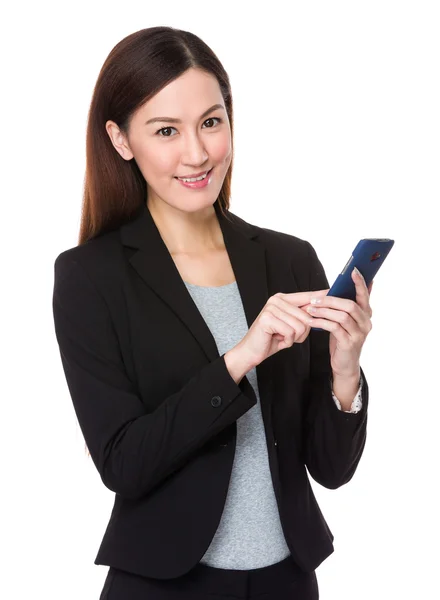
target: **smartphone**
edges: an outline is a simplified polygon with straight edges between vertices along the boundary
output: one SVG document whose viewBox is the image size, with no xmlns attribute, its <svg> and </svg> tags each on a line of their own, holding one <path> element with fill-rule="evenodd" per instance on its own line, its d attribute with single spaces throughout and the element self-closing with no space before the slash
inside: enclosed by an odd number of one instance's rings
<svg viewBox="0 0 440 600">
<path fill-rule="evenodd" d="M 373 279 L 394 245 L 394 240 L 386 238 L 364 238 L 359 241 L 343 269 L 334 282 L 327 295 L 349 299 L 356 301 L 356 289 L 351 274 L 355 266 L 364 277 L 367 288 Z M 324 331 L 320 328 L 317 328 L 311 327 L 316 331 Z"/>
</svg>

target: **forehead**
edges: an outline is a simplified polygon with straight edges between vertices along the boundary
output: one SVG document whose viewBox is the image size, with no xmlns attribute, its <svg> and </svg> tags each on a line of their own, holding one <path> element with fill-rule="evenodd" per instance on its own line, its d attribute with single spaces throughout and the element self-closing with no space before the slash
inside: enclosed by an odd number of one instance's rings
<svg viewBox="0 0 440 600">
<path fill-rule="evenodd" d="M 165 116 L 181 118 L 198 116 L 211 105 L 218 103 L 223 103 L 221 91 L 217 80 L 214 76 L 199 69 L 190 69 L 173 81 L 168 84 L 150 99 L 141 107 L 142 117 L 147 119 L 159 116 Z"/>
</svg>

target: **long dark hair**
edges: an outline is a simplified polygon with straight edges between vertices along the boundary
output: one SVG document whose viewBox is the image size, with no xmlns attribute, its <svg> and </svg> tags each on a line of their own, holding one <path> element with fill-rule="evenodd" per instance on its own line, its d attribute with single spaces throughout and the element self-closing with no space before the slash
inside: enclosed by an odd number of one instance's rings
<svg viewBox="0 0 440 600">
<path fill-rule="evenodd" d="M 134 158 L 128 161 L 122 158 L 113 146 L 105 127 L 107 120 L 113 120 L 123 132 L 127 133 L 132 114 L 143 104 L 168 84 L 192 67 L 199 68 L 215 76 L 219 84 L 229 119 L 233 145 L 233 114 L 232 97 L 228 75 L 215 54 L 200 38 L 189 32 L 165 26 L 157 26 L 138 31 L 126 37 L 113 48 L 102 66 L 94 89 L 88 116 L 86 139 L 86 167 L 79 238 L 79 244 L 115 228 L 135 217 L 146 202 L 147 194 L 146 182 Z M 225 216 L 228 209 L 231 187 L 232 159 L 216 202 L 221 213 Z"/>
</svg>

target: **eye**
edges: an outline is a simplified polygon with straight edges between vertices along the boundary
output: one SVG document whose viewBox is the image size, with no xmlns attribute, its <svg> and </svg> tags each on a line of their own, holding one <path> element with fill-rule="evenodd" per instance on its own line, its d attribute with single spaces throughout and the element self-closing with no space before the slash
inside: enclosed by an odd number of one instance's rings
<svg viewBox="0 0 440 600">
<path fill-rule="evenodd" d="M 174 137 L 171 135 L 162 135 L 161 132 L 166 132 L 177 128 L 173 127 L 166 127 L 158 130 L 156 133 L 159 137 Z M 218 121 L 220 124 L 222 121 L 222 119 L 217 117 L 212 117 L 206 120 L 205 120 L 204 124 L 210 121 Z M 213 128 L 212 125 L 211 127 L 207 127 L 209 128 Z"/>
</svg>

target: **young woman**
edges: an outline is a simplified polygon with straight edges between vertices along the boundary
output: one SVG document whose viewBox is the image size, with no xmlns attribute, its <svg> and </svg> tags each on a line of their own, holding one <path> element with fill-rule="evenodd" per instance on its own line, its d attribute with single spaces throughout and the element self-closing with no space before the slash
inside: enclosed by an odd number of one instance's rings
<svg viewBox="0 0 440 600">
<path fill-rule="evenodd" d="M 100 600 L 243 598 L 269 600 L 319 598 L 315 570 L 333 551 L 333 536 L 314 498 L 307 472 L 326 488 L 335 489 L 351 480 L 362 454 L 366 437 L 368 386 L 358 358 L 371 326 L 369 292 L 361 275 L 352 274 L 357 290 L 356 302 L 326 296 L 329 286 L 324 270 L 311 244 L 295 236 L 252 225 L 229 211 L 233 149 L 233 106 L 228 76 L 213 51 L 194 34 L 167 27 L 153 27 L 129 35 L 111 51 L 100 72 L 91 103 L 87 133 L 87 167 L 79 244 L 56 257 L 53 302 L 55 329 L 66 379 L 87 447 L 105 486 L 115 492 L 114 507 L 95 563 L 110 566 Z"/>
</svg>

